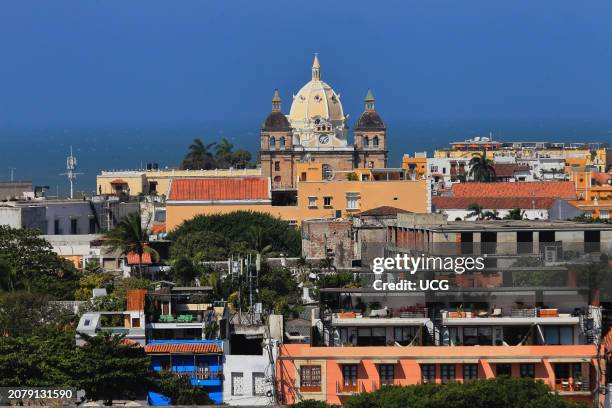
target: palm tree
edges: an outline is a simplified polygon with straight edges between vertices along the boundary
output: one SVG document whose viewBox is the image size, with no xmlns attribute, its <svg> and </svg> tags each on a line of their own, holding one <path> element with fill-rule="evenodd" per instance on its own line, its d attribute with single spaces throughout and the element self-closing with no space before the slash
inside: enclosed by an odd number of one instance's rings
<svg viewBox="0 0 612 408">
<path fill-rule="evenodd" d="M 195 138 L 189 148 L 189 150 L 183 161 L 182 166 L 183 169 L 210 169 L 214 167 L 214 159 L 210 150 L 216 143 L 205 144 L 200 138 Z"/>
<path fill-rule="evenodd" d="M 130 213 L 119 222 L 115 227 L 105 234 L 104 245 L 114 251 L 120 251 L 121 255 L 126 255 L 130 253 L 137 253 L 139 261 L 138 268 L 140 276 L 142 276 L 142 268 L 143 254 L 148 253 L 156 262 L 159 258 L 159 253 L 149 246 L 149 235 L 147 230 L 142 227 L 142 222 L 140 213 Z"/>
<path fill-rule="evenodd" d="M 482 220 L 483 218 L 483 207 L 481 206 L 477 203 L 474 203 L 469 205 L 465 210 L 469 211 L 467 215 L 466 214 L 466 218 L 476 217 L 477 220 Z"/>
<path fill-rule="evenodd" d="M 234 146 L 227 138 L 223 138 L 220 143 L 217 144 L 215 148 L 215 159 L 219 167 L 227 167 L 232 164 L 232 160 L 233 154 L 232 153 Z"/>
<path fill-rule="evenodd" d="M 469 163 L 470 169 L 469 173 L 469 177 L 474 181 L 479 182 L 491 182 L 495 181 L 495 171 L 493 161 L 486 157 L 487 154 L 485 149 L 482 153 L 475 153 Z"/>
<path fill-rule="evenodd" d="M 519 208 L 515 208 L 511 210 L 510 210 L 506 216 L 504 216 L 504 219 L 509 220 L 520 220 L 524 219 L 525 211 L 523 211 Z"/>
<path fill-rule="evenodd" d="M 499 213 L 497 210 L 493 210 L 493 211 L 488 210 L 482 213 L 482 219 L 490 220 L 494 220 L 499 219 Z"/>
</svg>

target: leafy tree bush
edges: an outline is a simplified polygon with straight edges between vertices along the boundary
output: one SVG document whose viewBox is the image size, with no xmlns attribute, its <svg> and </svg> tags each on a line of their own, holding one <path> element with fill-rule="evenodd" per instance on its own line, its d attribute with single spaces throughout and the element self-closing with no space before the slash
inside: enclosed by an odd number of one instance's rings
<svg viewBox="0 0 612 408">
<path fill-rule="evenodd" d="M 176 377 L 168 373 L 159 373 L 158 377 L 156 381 L 158 391 L 171 399 L 173 405 L 211 405 L 215 403 L 210 398 L 204 387 L 196 386 L 192 385 L 189 379 Z"/>
<path fill-rule="evenodd" d="M 480 408 L 501 407 L 505 408 L 544 407 L 570 408 L 587 407 L 587 405 L 566 401 L 557 394 L 551 394 L 548 386 L 542 382 L 526 378 L 515 378 L 501 377 L 495 379 L 471 381 L 465 384 L 455 383 L 443 384 L 424 384 L 401 387 L 390 386 L 371 393 L 365 393 L 353 396 L 347 399 L 343 406 L 347 408 L 445 408 L 449 407 L 458 408 Z"/>
<path fill-rule="evenodd" d="M 19 292 L 0 293 L 0 339 L 4 336 L 11 336 L 15 337 L 31 335 L 43 332 L 48 328 L 61 328 L 70 327 L 74 322 L 74 317 L 70 311 L 55 306 L 51 306 L 48 302 L 48 296 L 44 295 L 21 291 Z"/>
<path fill-rule="evenodd" d="M 59 300 L 73 300 L 79 277 L 79 273 L 74 267 L 72 263 L 56 255 L 52 250 L 50 243 L 39 236 L 39 230 L 17 229 L 2 225 L 0 229 L 0 289 L 9 291 L 24 290 L 44 294 Z"/>
<path fill-rule="evenodd" d="M 186 255 L 192 257 L 200 253 L 200 260 L 226 260 L 229 255 L 239 253 L 241 250 L 244 255 L 247 251 L 260 252 L 269 246 L 268 255 L 282 253 L 288 256 L 299 256 L 301 249 L 301 239 L 299 231 L 292 227 L 287 222 L 264 213 L 248 211 L 239 211 L 226 214 L 200 215 L 186 221 L 168 236 L 173 242 L 171 250 L 172 256 Z"/>
<path fill-rule="evenodd" d="M 303 400 L 295 404 L 292 404 L 291 407 L 296 408 L 334 408 L 337 406 L 328 404 L 322 401 L 313 400 L 307 399 L 308 400 Z"/>
</svg>

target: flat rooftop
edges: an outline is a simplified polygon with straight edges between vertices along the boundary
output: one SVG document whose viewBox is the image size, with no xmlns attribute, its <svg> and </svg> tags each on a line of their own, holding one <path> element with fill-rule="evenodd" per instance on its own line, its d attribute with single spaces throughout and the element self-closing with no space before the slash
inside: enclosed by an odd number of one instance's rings
<svg viewBox="0 0 612 408">
<path fill-rule="evenodd" d="M 417 224 L 416 228 L 437 232 L 468 232 L 489 231 L 493 232 L 500 231 L 520 231 L 539 230 L 570 231 L 601 230 L 612 231 L 612 224 L 600 223 L 591 223 L 571 221 L 519 220 L 484 220 L 482 221 L 449 221 L 445 224 L 429 225 Z M 406 226 L 406 223 L 399 221 L 396 226 L 402 227 Z"/>
</svg>

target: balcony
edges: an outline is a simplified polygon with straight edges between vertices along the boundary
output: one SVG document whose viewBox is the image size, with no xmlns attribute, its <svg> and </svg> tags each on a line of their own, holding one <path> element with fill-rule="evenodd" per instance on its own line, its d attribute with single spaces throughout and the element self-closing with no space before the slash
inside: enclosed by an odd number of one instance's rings
<svg viewBox="0 0 612 408">
<path fill-rule="evenodd" d="M 348 396 L 364 392 L 366 391 L 363 381 L 352 379 L 354 380 L 345 380 L 341 382 L 336 382 L 336 394 L 340 396 Z"/>
<path fill-rule="evenodd" d="M 465 311 L 461 310 L 453 311 L 442 311 L 442 323 L 446 326 L 463 326 L 486 325 L 497 325 L 501 326 L 541 324 L 570 325 L 576 325 L 580 323 L 580 318 L 569 313 L 559 313 L 558 309 L 517 308 L 512 308 L 508 314 L 501 308 L 497 308 L 490 310 L 483 310 Z"/>
<path fill-rule="evenodd" d="M 172 374 L 177 377 L 189 379 L 193 385 L 209 386 L 220 385 L 224 379 L 224 375 L 222 371 L 205 371 L 202 370 L 198 371 L 173 371 Z"/>
<path fill-rule="evenodd" d="M 555 383 L 554 390 L 559 392 L 561 394 L 587 394 L 587 395 L 591 393 L 589 382 L 586 380 L 575 378 L 556 378 Z"/>
<path fill-rule="evenodd" d="M 396 309 L 377 309 L 369 311 L 369 313 L 363 313 L 354 311 L 346 312 L 340 312 L 328 314 L 327 317 L 331 317 L 331 325 L 340 327 L 347 326 L 353 327 L 368 326 L 420 326 L 426 324 L 429 320 L 426 307 L 419 305 L 413 306 L 406 306 Z"/>
</svg>

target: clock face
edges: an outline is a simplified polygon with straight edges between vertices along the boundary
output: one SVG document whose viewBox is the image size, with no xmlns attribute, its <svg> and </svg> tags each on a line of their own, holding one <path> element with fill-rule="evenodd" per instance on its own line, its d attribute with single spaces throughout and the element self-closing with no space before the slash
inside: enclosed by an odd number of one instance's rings
<svg viewBox="0 0 612 408">
<path fill-rule="evenodd" d="M 319 143 L 322 144 L 327 144 L 329 141 L 329 136 L 327 135 L 320 135 L 319 138 Z"/>
</svg>

